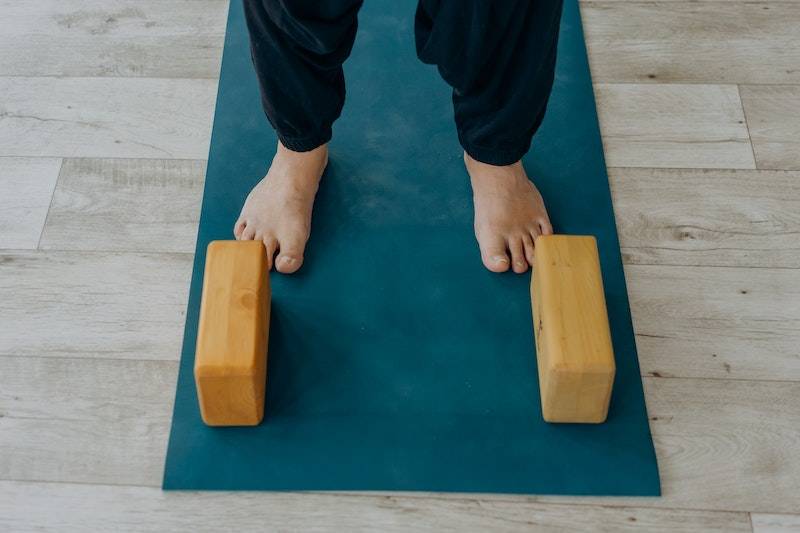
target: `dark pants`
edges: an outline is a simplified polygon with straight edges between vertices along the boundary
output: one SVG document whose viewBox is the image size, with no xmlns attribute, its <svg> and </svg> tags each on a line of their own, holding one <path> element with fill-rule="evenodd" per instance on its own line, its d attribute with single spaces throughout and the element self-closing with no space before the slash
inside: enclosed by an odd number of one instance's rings
<svg viewBox="0 0 800 533">
<path fill-rule="evenodd" d="M 423 62 L 437 65 L 442 78 L 453 87 L 453 101 L 458 137 L 465 151 L 476 160 L 495 165 L 506 165 L 518 161 L 529 149 L 532 137 L 542 121 L 553 81 L 562 0 L 420 0 L 416 11 L 415 32 L 417 54 Z M 332 123 L 340 116 L 345 96 L 345 85 L 342 64 L 351 52 L 357 29 L 357 14 L 363 0 L 244 0 L 253 60 L 258 75 L 264 108 L 282 143 L 293 151 L 309 151 L 330 140 Z"/>
</svg>

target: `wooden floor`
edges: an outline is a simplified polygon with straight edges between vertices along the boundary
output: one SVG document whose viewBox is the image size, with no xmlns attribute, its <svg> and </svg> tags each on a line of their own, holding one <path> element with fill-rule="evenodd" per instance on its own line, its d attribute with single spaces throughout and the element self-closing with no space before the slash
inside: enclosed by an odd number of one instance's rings
<svg viewBox="0 0 800 533">
<path fill-rule="evenodd" d="M 572 498 L 442 494 L 164 493 L 160 490 L 228 0 L 0 0 L 0 531 L 184 531 L 333 529 L 338 530 L 529 530 L 800 531 L 800 87 L 800 1 L 686 0 L 602 0 L 581 3 L 650 417 L 665 494 L 659 499 Z"/>
</svg>

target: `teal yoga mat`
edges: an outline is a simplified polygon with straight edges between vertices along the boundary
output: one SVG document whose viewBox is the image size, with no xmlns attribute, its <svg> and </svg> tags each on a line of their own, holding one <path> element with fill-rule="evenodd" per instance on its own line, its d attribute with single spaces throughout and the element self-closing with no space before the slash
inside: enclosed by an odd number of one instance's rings
<svg viewBox="0 0 800 533">
<path fill-rule="evenodd" d="M 345 68 L 349 94 L 343 115 L 335 125 L 330 164 L 318 195 L 305 265 L 295 276 L 271 275 L 273 294 L 265 420 L 253 428 L 210 428 L 201 423 L 192 372 L 205 251 L 209 240 L 228 239 L 246 193 L 265 174 L 277 139 L 261 111 L 240 0 L 231 4 L 163 488 L 168 489 L 330 490 L 394 490 L 607 495 L 659 495 L 659 478 L 648 424 L 620 254 L 577 3 L 567 0 L 563 19 L 556 85 L 547 116 L 524 163 L 546 199 L 557 232 L 597 236 L 618 369 L 608 421 L 601 425 L 549 425 L 541 417 L 529 291 L 529 275 L 491 274 L 482 267 L 473 234 L 471 194 L 453 124 L 450 91 L 434 69 L 417 61 L 412 41 L 414 1 L 369 0 L 361 12 L 358 39 Z"/>
</svg>

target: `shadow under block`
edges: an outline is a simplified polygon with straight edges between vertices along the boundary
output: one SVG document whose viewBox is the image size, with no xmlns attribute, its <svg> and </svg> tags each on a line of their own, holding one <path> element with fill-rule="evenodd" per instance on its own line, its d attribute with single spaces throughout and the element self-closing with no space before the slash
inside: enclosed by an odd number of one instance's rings
<svg viewBox="0 0 800 533">
<path fill-rule="evenodd" d="M 270 301 L 270 289 L 265 248 L 261 241 L 212 241 L 208 246 L 206 258 L 194 368 L 199 404 L 203 421 L 210 426 L 250 426 L 259 424 L 263 418 L 266 378 Z"/>
<path fill-rule="evenodd" d="M 615 364 L 596 241 L 592 236 L 548 235 L 537 238 L 531 291 L 537 359 L 543 418 L 549 422 L 582 423 L 600 423 L 606 420 L 615 373 Z"/>
</svg>

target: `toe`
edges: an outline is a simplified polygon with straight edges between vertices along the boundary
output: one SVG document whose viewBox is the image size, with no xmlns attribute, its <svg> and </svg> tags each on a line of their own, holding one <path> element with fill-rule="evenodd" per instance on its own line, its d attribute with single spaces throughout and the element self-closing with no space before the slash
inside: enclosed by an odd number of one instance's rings
<svg viewBox="0 0 800 533">
<path fill-rule="evenodd" d="M 508 244 L 509 251 L 511 252 L 512 268 L 514 272 L 520 274 L 526 272 L 528 268 L 528 264 L 525 255 L 523 241 L 521 237 L 513 237 L 509 239 Z"/>
<path fill-rule="evenodd" d="M 553 234 L 553 229 L 551 223 L 547 217 L 543 217 L 538 221 L 538 225 L 540 230 L 541 235 L 549 235 Z"/>
<path fill-rule="evenodd" d="M 532 235 L 524 235 L 522 239 L 524 250 L 524 254 L 527 261 L 532 268 L 534 264 L 534 239 Z"/>
<path fill-rule="evenodd" d="M 275 255 L 278 247 L 278 243 L 277 240 L 271 237 L 265 237 L 262 239 L 266 249 L 267 263 L 267 269 L 268 271 L 272 269 Z"/>
<path fill-rule="evenodd" d="M 488 270 L 498 273 L 507 271 L 510 265 L 508 256 L 506 252 L 505 241 L 498 236 L 494 235 L 489 237 L 483 237 L 478 239 L 483 263 Z"/>
<path fill-rule="evenodd" d="M 531 237 L 534 241 L 535 244 L 536 239 L 542 234 L 541 232 L 541 228 L 538 222 L 528 228 Z"/>
<path fill-rule="evenodd" d="M 275 261 L 275 266 L 278 272 L 289 274 L 296 272 L 301 266 L 303 262 L 303 256 L 304 248 L 302 240 L 294 238 L 280 240 L 279 245 L 280 251 Z"/>
<path fill-rule="evenodd" d="M 290 274 L 296 272 L 301 266 L 304 258 L 296 252 L 288 253 L 281 252 L 275 260 L 275 266 L 277 271 L 284 274 Z"/>
<path fill-rule="evenodd" d="M 237 240 L 242 238 L 241 237 L 243 232 L 246 226 L 246 221 L 243 219 L 239 219 L 241 220 L 238 220 L 234 227 L 233 232 L 234 235 Z"/>
<path fill-rule="evenodd" d="M 241 234 L 240 239 L 241 240 L 253 240 L 255 236 L 256 231 L 254 227 L 249 225 L 244 227 L 244 229 Z"/>
</svg>

